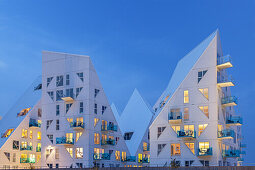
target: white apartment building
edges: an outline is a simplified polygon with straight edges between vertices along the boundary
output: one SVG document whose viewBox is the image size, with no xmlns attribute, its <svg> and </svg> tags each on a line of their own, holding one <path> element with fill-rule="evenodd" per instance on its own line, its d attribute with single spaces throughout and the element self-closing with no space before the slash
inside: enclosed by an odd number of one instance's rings
<svg viewBox="0 0 255 170">
<path fill-rule="evenodd" d="M 234 108 L 237 104 L 237 98 L 231 92 L 230 88 L 235 85 L 228 71 L 234 66 L 229 55 L 225 56 L 222 51 L 220 39 L 218 30 L 213 33 L 200 44 L 179 61 L 167 87 L 154 106 L 156 114 L 153 122 L 150 127 L 151 166 L 168 166 L 174 161 L 175 165 L 186 166 L 229 166 L 240 165 L 242 161 L 242 154 L 245 153 L 241 150 L 244 146 L 241 142 L 241 132 L 242 118 L 236 114 Z"/>
</svg>

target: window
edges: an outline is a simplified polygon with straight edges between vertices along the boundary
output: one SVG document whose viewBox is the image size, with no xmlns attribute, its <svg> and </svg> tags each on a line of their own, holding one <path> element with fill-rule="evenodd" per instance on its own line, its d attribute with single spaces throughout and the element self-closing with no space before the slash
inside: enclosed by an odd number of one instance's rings
<svg viewBox="0 0 255 170">
<path fill-rule="evenodd" d="M 96 126 L 99 120 L 98 118 L 94 118 L 94 128 Z"/>
<path fill-rule="evenodd" d="M 158 150 L 157 154 L 159 155 L 163 149 L 166 145 L 167 144 L 158 144 Z"/>
<path fill-rule="evenodd" d="M 200 161 L 203 166 L 209 166 L 209 161 L 201 160 Z"/>
<path fill-rule="evenodd" d="M 191 166 L 194 161 L 195 160 L 191 160 L 189 161 L 185 161 L 185 166 Z"/>
<path fill-rule="evenodd" d="M 40 108 L 38 108 L 38 117 L 42 117 L 42 109 Z"/>
<path fill-rule="evenodd" d="M 147 142 L 143 142 L 143 150 L 146 151 L 148 150 L 148 143 Z"/>
<path fill-rule="evenodd" d="M 22 138 L 27 138 L 28 137 L 28 133 L 27 135 L 28 132 L 27 129 L 22 129 Z"/>
<path fill-rule="evenodd" d="M 48 91 L 50 92 L 47 92 L 50 98 L 54 101 L 54 92 L 52 91 Z"/>
<path fill-rule="evenodd" d="M 13 140 L 13 149 L 15 150 L 19 150 L 19 141 Z"/>
<path fill-rule="evenodd" d="M 26 115 L 30 110 L 32 108 L 28 108 L 21 110 L 17 115 L 17 117 Z"/>
<path fill-rule="evenodd" d="M 60 101 L 61 99 L 64 95 L 63 94 L 63 90 L 57 90 L 56 93 L 56 101 Z"/>
<path fill-rule="evenodd" d="M 184 131 L 194 131 L 194 125 L 184 125 Z"/>
<path fill-rule="evenodd" d="M 57 76 L 56 81 L 56 86 L 58 86 L 56 87 L 63 86 L 63 76 L 61 75 L 62 76 Z"/>
<path fill-rule="evenodd" d="M 83 163 L 76 163 L 76 164 L 78 168 L 83 168 Z"/>
<path fill-rule="evenodd" d="M 33 132 L 34 131 L 30 130 L 29 137 L 31 140 L 33 137 Z"/>
<path fill-rule="evenodd" d="M 199 90 L 203 95 L 206 99 L 209 99 L 208 90 L 208 88 L 200 88 Z"/>
<path fill-rule="evenodd" d="M 80 88 L 76 88 L 76 97 L 79 95 L 82 89 L 82 87 L 78 87 Z"/>
<path fill-rule="evenodd" d="M 60 125 L 58 124 L 60 124 L 58 119 L 57 121 L 56 119 L 56 130 L 59 130 L 60 129 Z"/>
<path fill-rule="evenodd" d="M 83 157 L 83 148 L 81 147 L 77 148 L 76 149 L 76 153 L 75 151 L 76 159 L 82 159 Z"/>
<path fill-rule="evenodd" d="M 96 97 L 98 94 L 100 90 L 99 89 L 95 89 L 94 97 Z"/>
<path fill-rule="evenodd" d="M 47 87 L 48 87 L 53 78 L 54 77 L 48 77 L 47 80 Z"/>
<path fill-rule="evenodd" d="M 167 127 L 158 127 L 158 133 L 157 138 L 159 138 L 159 137 L 165 129 Z"/>
<path fill-rule="evenodd" d="M 179 130 L 180 132 L 180 126 L 171 126 L 173 130 L 177 133 Z"/>
<path fill-rule="evenodd" d="M 41 83 L 39 84 L 38 85 L 34 87 L 34 91 L 39 90 L 43 89 L 42 88 L 42 84 Z"/>
<path fill-rule="evenodd" d="M 72 143 L 74 142 L 73 133 L 66 133 L 66 141 Z"/>
<path fill-rule="evenodd" d="M 138 156 L 138 163 L 142 163 L 143 155 L 139 153 Z"/>
<path fill-rule="evenodd" d="M 84 109 L 83 108 L 83 102 L 80 102 L 80 110 L 79 108 L 80 113 L 83 113 Z"/>
<path fill-rule="evenodd" d="M 209 111 L 207 110 L 209 110 L 208 107 L 209 106 L 199 106 L 199 108 L 205 115 L 206 116 L 209 118 Z"/>
<path fill-rule="evenodd" d="M 73 158 L 73 148 L 66 148 L 66 149 L 69 153 L 72 158 Z"/>
<path fill-rule="evenodd" d="M 46 125 L 46 131 L 48 129 L 51 124 L 53 120 L 47 120 Z"/>
<path fill-rule="evenodd" d="M 56 105 L 56 115 L 57 117 L 60 113 L 60 106 L 58 105 Z"/>
<path fill-rule="evenodd" d="M 203 153 L 207 152 L 210 147 L 209 142 L 199 142 L 199 152 Z"/>
<path fill-rule="evenodd" d="M 55 167 L 58 169 L 59 168 L 59 164 L 57 162 Z"/>
<path fill-rule="evenodd" d="M 7 129 L 4 134 L 2 134 L 1 138 L 5 138 L 11 135 L 11 133 L 15 130 L 13 129 Z"/>
<path fill-rule="evenodd" d="M 124 161 L 126 160 L 126 152 L 122 152 L 122 159 L 121 157 L 122 161 Z"/>
<path fill-rule="evenodd" d="M 119 137 L 117 137 L 116 136 L 115 141 L 116 146 L 119 140 Z"/>
<path fill-rule="evenodd" d="M 199 127 L 198 135 L 200 136 L 207 126 L 209 124 L 200 124 Z"/>
<path fill-rule="evenodd" d="M 195 144 L 193 143 L 185 143 L 185 144 L 190 150 L 194 155 L 195 153 Z"/>
<path fill-rule="evenodd" d="M 79 73 L 77 73 L 78 76 L 82 82 L 84 81 L 83 74 L 83 72 Z"/>
<path fill-rule="evenodd" d="M 10 153 L 8 152 L 4 152 L 5 155 L 10 162 Z"/>
<path fill-rule="evenodd" d="M 82 134 L 82 132 L 76 132 L 76 143 Z"/>
<path fill-rule="evenodd" d="M 66 92 L 65 97 L 69 97 L 74 98 L 73 88 L 69 88 L 71 89 L 66 89 Z"/>
<path fill-rule="evenodd" d="M 115 159 L 118 161 L 120 161 L 120 151 L 115 151 Z"/>
<path fill-rule="evenodd" d="M 104 113 L 107 107 L 106 106 L 102 106 L 102 115 Z"/>
<path fill-rule="evenodd" d="M 131 140 L 131 138 L 134 132 L 126 132 L 124 135 L 124 140 Z"/>
<path fill-rule="evenodd" d="M 66 76 L 66 85 L 70 85 L 70 77 L 68 73 Z"/>
<path fill-rule="evenodd" d="M 178 144 L 171 144 L 171 156 L 178 155 L 182 154 L 181 153 L 180 148 L 180 143 L 176 143 Z"/>
<path fill-rule="evenodd" d="M 47 136 L 48 138 L 51 142 L 53 145 L 53 135 L 52 134 L 48 134 Z"/>
<path fill-rule="evenodd" d="M 37 133 L 37 139 L 40 140 L 41 140 L 41 132 L 39 130 Z"/>
<path fill-rule="evenodd" d="M 198 74 L 198 84 L 204 76 L 206 74 L 207 70 L 202 70 L 204 71 L 199 71 Z"/>
<path fill-rule="evenodd" d="M 184 103 L 189 103 L 189 94 L 188 90 L 185 90 L 184 93 Z"/>
<path fill-rule="evenodd" d="M 188 121 L 189 119 L 189 108 L 184 108 L 184 121 Z"/>
<path fill-rule="evenodd" d="M 94 107 L 94 113 L 97 114 L 97 104 L 95 102 Z"/>
<path fill-rule="evenodd" d="M 99 133 L 94 133 L 94 144 L 100 144 L 100 138 Z"/>
<path fill-rule="evenodd" d="M 53 150 L 54 149 L 51 149 L 47 148 L 46 151 L 46 159 L 49 157 Z"/>
<path fill-rule="evenodd" d="M 68 103 L 67 105 L 66 103 L 66 114 L 68 112 L 72 105 L 72 103 Z"/>
<path fill-rule="evenodd" d="M 16 162 L 16 153 L 13 153 L 13 162 Z"/>
</svg>

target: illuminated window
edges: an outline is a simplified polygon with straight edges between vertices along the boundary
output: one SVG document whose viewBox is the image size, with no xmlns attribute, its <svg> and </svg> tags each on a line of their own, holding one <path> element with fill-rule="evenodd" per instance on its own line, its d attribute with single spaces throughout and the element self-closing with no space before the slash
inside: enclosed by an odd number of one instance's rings
<svg viewBox="0 0 255 170">
<path fill-rule="evenodd" d="M 199 108 L 209 119 L 209 115 L 208 106 L 199 106 Z"/>
<path fill-rule="evenodd" d="M 209 150 L 210 145 L 209 147 L 209 142 L 199 142 L 199 149 L 201 150 L 205 150 L 206 152 L 208 148 Z"/>
<path fill-rule="evenodd" d="M 99 133 L 94 133 L 94 144 L 100 144 L 100 138 Z"/>
<path fill-rule="evenodd" d="M 199 89 L 199 90 L 207 100 L 209 97 L 208 92 L 208 88 L 201 88 L 203 89 Z"/>
<path fill-rule="evenodd" d="M 105 153 L 104 152 L 104 149 L 98 148 L 94 148 L 94 159 L 100 159 L 101 158 L 101 154 Z"/>
<path fill-rule="evenodd" d="M 184 93 L 184 103 L 189 103 L 189 94 L 188 90 L 185 90 Z"/>
<path fill-rule="evenodd" d="M 184 108 L 184 121 L 188 121 L 189 119 L 189 108 Z"/>
<path fill-rule="evenodd" d="M 39 154 L 37 154 L 37 158 L 36 161 L 37 163 L 41 161 L 41 155 Z"/>
<path fill-rule="evenodd" d="M 126 152 L 122 152 L 122 159 L 121 157 L 122 161 L 124 161 L 126 160 Z"/>
<path fill-rule="evenodd" d="M 115 159 L 118 161 L 120 161 L 120 151 L 115 151 Z"/>
<path fill-rule="evenodd" d="M 139 153 L 138 156 L 138 163 L 142 163 L 143 155 Z"/>
<path fill-rule="evenodd" d="M 9 136 L 10 136 L 10 134 L 15 130 L 13 129 L 7 129 L 4 134 L 2 134 L 1 138 L 5 138 Z"/>
<path fill-rule="evenodd" d="M 76 153 L 75 154 L 77 159 L 79 159 L 83 158 L 83 148 L 79 147 L 81 148 L 76 148 Z"/>
<path fill-rule="evenodd" d="M 22 110 L 17 114 L 18 118 L 19 116 L 23 116 L 27 114 L 30 110 L 32 108 L 27 108 Z"/>
<path fill-rule="evenodd" d="M 28 131 L 26 129 L 22 129 L 22 138 L 27 138 L 28 137 L 28 133 L 27 135 Z"/>
<path fill-rule="evenodd" d="M 207 126 L 209 124 L 200 124 L 199 126 L 199 130 L 198 135 L 200 136 Z"/>
<path fill-rule="evenodd" d="M 194 131 L 194 125 L 184 125 L 184 131 Z"/>
<path fill-rule="evenodd" d="M 198 74 L 198 84 L 204 76 L 206 74 L 207 70 L 202 70 L 204 71 L 199 71 Z"/>
<path fill-rule="evenodd" d="M 37 139 L 40 140 L 41 140 L 41 132 L 39 130 L 37 133 Z"/>
<path fill-rule="evenodd" d="M 194 145 L 195 147 L 194 143 L 185 143 L 185 144 L 190 150 L 194 155 L 195 153 L 195 149 Z"/>
<path fill-rule="evenodd" d="M 98 118 L 94 118 L 94 128 L 96 126 L 99 120 Z"/>
<path fill-rule="evenodd" d="M 21 148 L 26 149 L 27 147 L 27 142 L 23 141 L 21 143 Z"/>
<path fill-rule="evenodd" d="M 67 142 L 70 143 L 68 142 L 73 143 L 74 142 L 73 133 L 66 133 L 66 142 Z"/>
<path fill-rule="evenodd" d="M 55 159 L 59 159 L 59 149 L 57 147 L 55 150 Z"/>
<path fill-rule="evenodd" d="M 181 154 L 180 147 L 180 143 L 176 143 L 178 144 L 171 144 L 171 156 L 176 155 L 180 155 Z"/>
<path fill-rule="evenodd" d="M 223 130 L 223 126 L 222 125 L 218 125 L 218 131 L 222 131 Z"/>
<path fill-rule="evenodd" d="M 144 142 L 143 143 L 143 150 L 146 151 L 148 150 L 148 143 Z"/>
<path fill-rule="evenodd" d="M 179 130 L 180 132 L 180 126 L 171 126 L 173 130 L 177 133 Z"/>
<path fill-rule="evenodd" d="M 73 118 L 67 118 L 67 120 L 69 123 L 73 123 Z"/>
<path fill-rule="evenodd" d="M 77 142 L 82 134 L 82 132 L 76 132 L 76 142 Z"/>
<path fill-rule="evenodd" d="M 73 158 L 73 148 L 66 148 L 66 149 L 69 153 L 72 158 Z"/>
<path fill-rule="evenodd" d="M 107 121 L 103 120 L 102 121 L 102 130 L 107 130 Z"/>
</svg>

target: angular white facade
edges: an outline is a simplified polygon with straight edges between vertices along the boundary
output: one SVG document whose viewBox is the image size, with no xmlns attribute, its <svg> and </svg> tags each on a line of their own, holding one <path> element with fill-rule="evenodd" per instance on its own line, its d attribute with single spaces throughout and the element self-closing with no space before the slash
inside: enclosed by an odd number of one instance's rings
<svg viewBox="0 0 255 170">
<path fill-rule="evenodd" d="M 224 56 L 222 52 L 218 30 L 212 34 L 182 59 L 178 63 L 167 88 L 154 106 L 156 112 L 156 116 L 150 128 L 151 162 L 151 166 L 169 166 L 175 159 L 175 165 L 188 166 L 211 166 L 234 165 L 239 165 L 241 160 L 241 131 L 240 125 L 242 124 L 242 118 L 235 115 L 234 107 L 237 103 L 236 99 L 230 91 L 230 86 L 235 86 L 227 71 L 233 65 L 228 55 Z"/>
</svg>

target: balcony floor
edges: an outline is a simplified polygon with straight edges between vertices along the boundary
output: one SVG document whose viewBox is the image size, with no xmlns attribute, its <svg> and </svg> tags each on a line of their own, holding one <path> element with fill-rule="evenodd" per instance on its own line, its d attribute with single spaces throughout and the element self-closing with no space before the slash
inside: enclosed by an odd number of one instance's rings
<svg viewBox="0 0 255 170">
<path fill-rule="evenodd" d="M 217 69 L 220 70 L 232 67 L 234 66 L 229 62 L 226 62 L 226 63 L 218 65 L 217 64 Z"/>
<path fill-rule="evenodd" d="M 227 87 L 234 86 L 233 82 L 226 82 L 222 83 L 218 83 L 218 85 L 217 83 L 218 87 Z"/>
<path fill-rule="evenodd" d="M 238 105 L 234 102 L 229 103 L 223 104 L 221 105 L 224 107 L 234 106 Z"/>
<path fill-rule="evenodd" d="M 182 119 L 176 119 L 174 120 L 169 120 L 169 123 L 172 124 L 181 124 L 182 123 Z"/>
<path fill-rule="evenodd" d="M 64 97 L 60 99 L 64 100 L 66 102 L 73 102 L 75 100 L 71 97 Z"/>
</svg>

